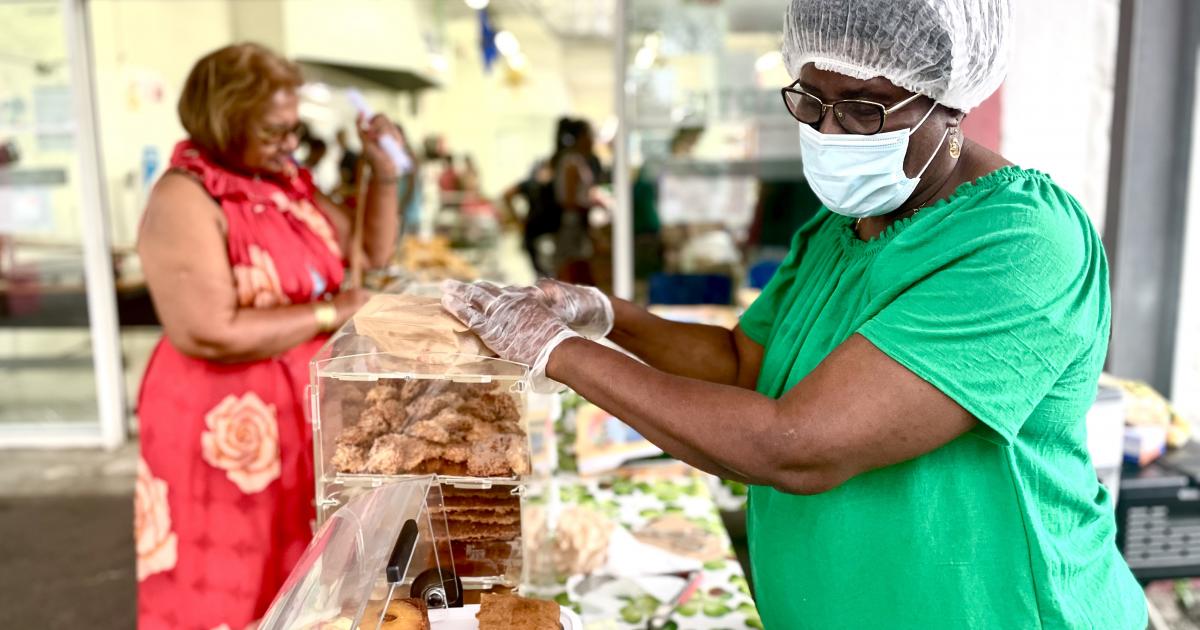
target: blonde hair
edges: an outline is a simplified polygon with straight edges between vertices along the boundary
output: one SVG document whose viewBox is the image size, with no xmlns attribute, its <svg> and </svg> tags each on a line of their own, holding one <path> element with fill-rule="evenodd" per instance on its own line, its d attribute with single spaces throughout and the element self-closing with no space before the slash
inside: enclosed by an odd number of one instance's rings
<svg viewBox="0 0 1200 630">
<path fill-rule="evenodd" d="M 180 121 L 194 143 L 217 157 L 231 157 L 246 146 L 249 124 L 262 113 L 272 96 L 280 89 L 296 89 L 304 82 L 298 66 L 263 46 L 253 43 L 240 43 L 218 49 L 198 60 L 189 73 L 178 103 Z"/>
</svg>

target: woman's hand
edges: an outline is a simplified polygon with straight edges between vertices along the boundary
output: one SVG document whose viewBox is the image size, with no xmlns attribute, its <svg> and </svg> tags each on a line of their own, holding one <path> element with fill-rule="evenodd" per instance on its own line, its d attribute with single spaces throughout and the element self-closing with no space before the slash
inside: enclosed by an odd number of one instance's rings
<svg viewBox="0 0 1200 630">
<path fill-rule="evenodd" d="M 358 288 L 350 288 L 339 293 L 333 298 L 332 302 L 337 310 L 336 328 L 340 328 L 343 325 L 368 301 L 373 297 L 374 293 L 364 289 Z"/>
<path fill-rule="evenodd" d="M 396 166 L 380 144 L 381 139 L 385 136 L 392 136 L 402 149 L 412 160 L 412 155 L 401 131 L 384 114 L 377 114 L 365 123 L 360 119 L 357 129 L 363 152 L 375 176 L 392 180 L 400 175 Z"/>
<path fill-rule="evenodd" d="M 536 285 L 541 294 L 542 301 L 563 321 L 572 329 L 589 339 L 596 340 L 604 338 L 612 331 L 614 322 L 614 313 L 611 300 L 602 292 L 595 288 L 565 283 L 551 279 L 541 279 Z"/>
<path fill-rule="evenodd" d="M 572 330 L 544 303 L 540 292 L 532 287 L 502 289 L 486 282 L 470 284 L 450 280 L 443 283 L 442 306 L 479 336 L 484 343 L 504 359 L 530 366 L 530 383 L 534 392 L 552 393 L 563 387 L 546 377 L 546 367 L 551 353 L 562 341 L 581 336 Z"/>
</svg>

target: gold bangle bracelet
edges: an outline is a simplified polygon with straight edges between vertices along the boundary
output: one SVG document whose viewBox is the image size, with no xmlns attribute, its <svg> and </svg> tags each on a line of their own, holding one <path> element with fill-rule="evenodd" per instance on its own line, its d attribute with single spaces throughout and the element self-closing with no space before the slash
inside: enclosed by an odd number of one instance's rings
<svg viewBox="0 0 1200 630">
<path fill-rule="evenodd" d="M 313 309 L 313 313 L 320 332 L 325 333 L 332 332 L 335 328 L 337 317 L 337 309 L 332 303 L 325 302 L 314 304 Z"/>
</svg>

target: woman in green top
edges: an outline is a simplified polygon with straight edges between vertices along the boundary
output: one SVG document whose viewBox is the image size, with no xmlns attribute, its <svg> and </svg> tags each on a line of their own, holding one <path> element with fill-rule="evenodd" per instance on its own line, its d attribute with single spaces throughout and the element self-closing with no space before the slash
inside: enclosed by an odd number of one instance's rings
<svg viewBox="0 0 1200 630">
<path fill-rule="evenodd" d="M 792 0 L 785 21 L 784 53 L 796 82 L 783 90 L 788 112 L 798 120 L 805 174 L 825 207 L 798 232 L 779 272 L 734 329 L 672 323 L 591 289 L 548 282 L 531 289 L 448 283 L 443 303 L 503 357 L 530 364 L 534 388 L 563 383 L 628 423 L 669 452 L 699 468 L 752 485 L 748 510 L 751 559 L 761 616 L 768 628 L 1145 628 L 1146 612 L 1142 593 L 1116 548 L 1112 498 L 1096 479 L 1085 444 L 1085 419 L 1107 349 L 1110 311 L 1106 262 L 1099 238 L 1077 202 L 1042 173 L 1024 170 L 961 136 L 961 118 L 1001 83 L 1009 45 L 1007 0 Z M 590 340 L 604 336 L 641 358 L 644 364 Z"/>
</svg>

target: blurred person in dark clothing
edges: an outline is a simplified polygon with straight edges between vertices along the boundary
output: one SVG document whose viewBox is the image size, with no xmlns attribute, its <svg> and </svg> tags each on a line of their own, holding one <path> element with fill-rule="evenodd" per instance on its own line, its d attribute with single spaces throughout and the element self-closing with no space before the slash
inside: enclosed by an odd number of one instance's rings
<svg viewBox="0 0 1200 630">
<path fill-rule="evenodd" d="M 555 175 L 557 166 L 564 156 L 568 141 L 574 143 L 573 128 L 578 125 L 576 121 L 568 117 L 562 117 L 557 121 L 553 141 L 553 149 L 550 157 L 535 164 L 526 178 L 510 187 L 502 196 L 506 213 L 521 224 L 523 235 L 523 245 L 537 274 L 541 277 L 551 277 L 555 275 L 554 265 L 540 252 L 539 241 L 543 237 L 557 235 L 562 223 L 562 210 L 555 193 Z M 526 211 L 523 217 L 517 215 L 513 203 L 518 198 L 525 199 Z"/>
<path fill-rule="evenodd" d="M 593 244 L 589 232 L 589 212 L 596 204 L 592 190 L 596 183 L 596 173 L 590 164 L 594 156 L 594 136 L 590 125 L 585 120 L 569 120 L 560 136 L 560 142 L 563 147 L 557 160 L 553 161 L 554 179 L 554 196 L 557 204 L 561 209 L 562 217 L 556 240 L 556 271 L 559 278 L 565 281 L 583 284 L 595 284 L 589 261 L 592 255 Z"/>
<path fill-rule="evenodd" d="M 358 153 L 352 150 L 349 144 L 348 137 L 345 129 L 339 129 L 336 133 L 336 141 L 342 153 L 339 162 L 339 173 L 342 187 L 352 192 L 356 183 L 357 172 L 357 168 L 360 157 Z"/>
<path fill-rule="evenodd" d="M 658 210 L 658 181 L 666 165 L 671 162 L 689 160 L 703 132 L 703 127 L 681 127 L 672 135 L 668 157 L 647 160 L 638 170 L 634 180 L 632 196 L 634 232 L 634 256 L 635 278 L 643 279 L 664 270 L 664 254 L 661 233 L 662 226 Z"/>
</svg>

